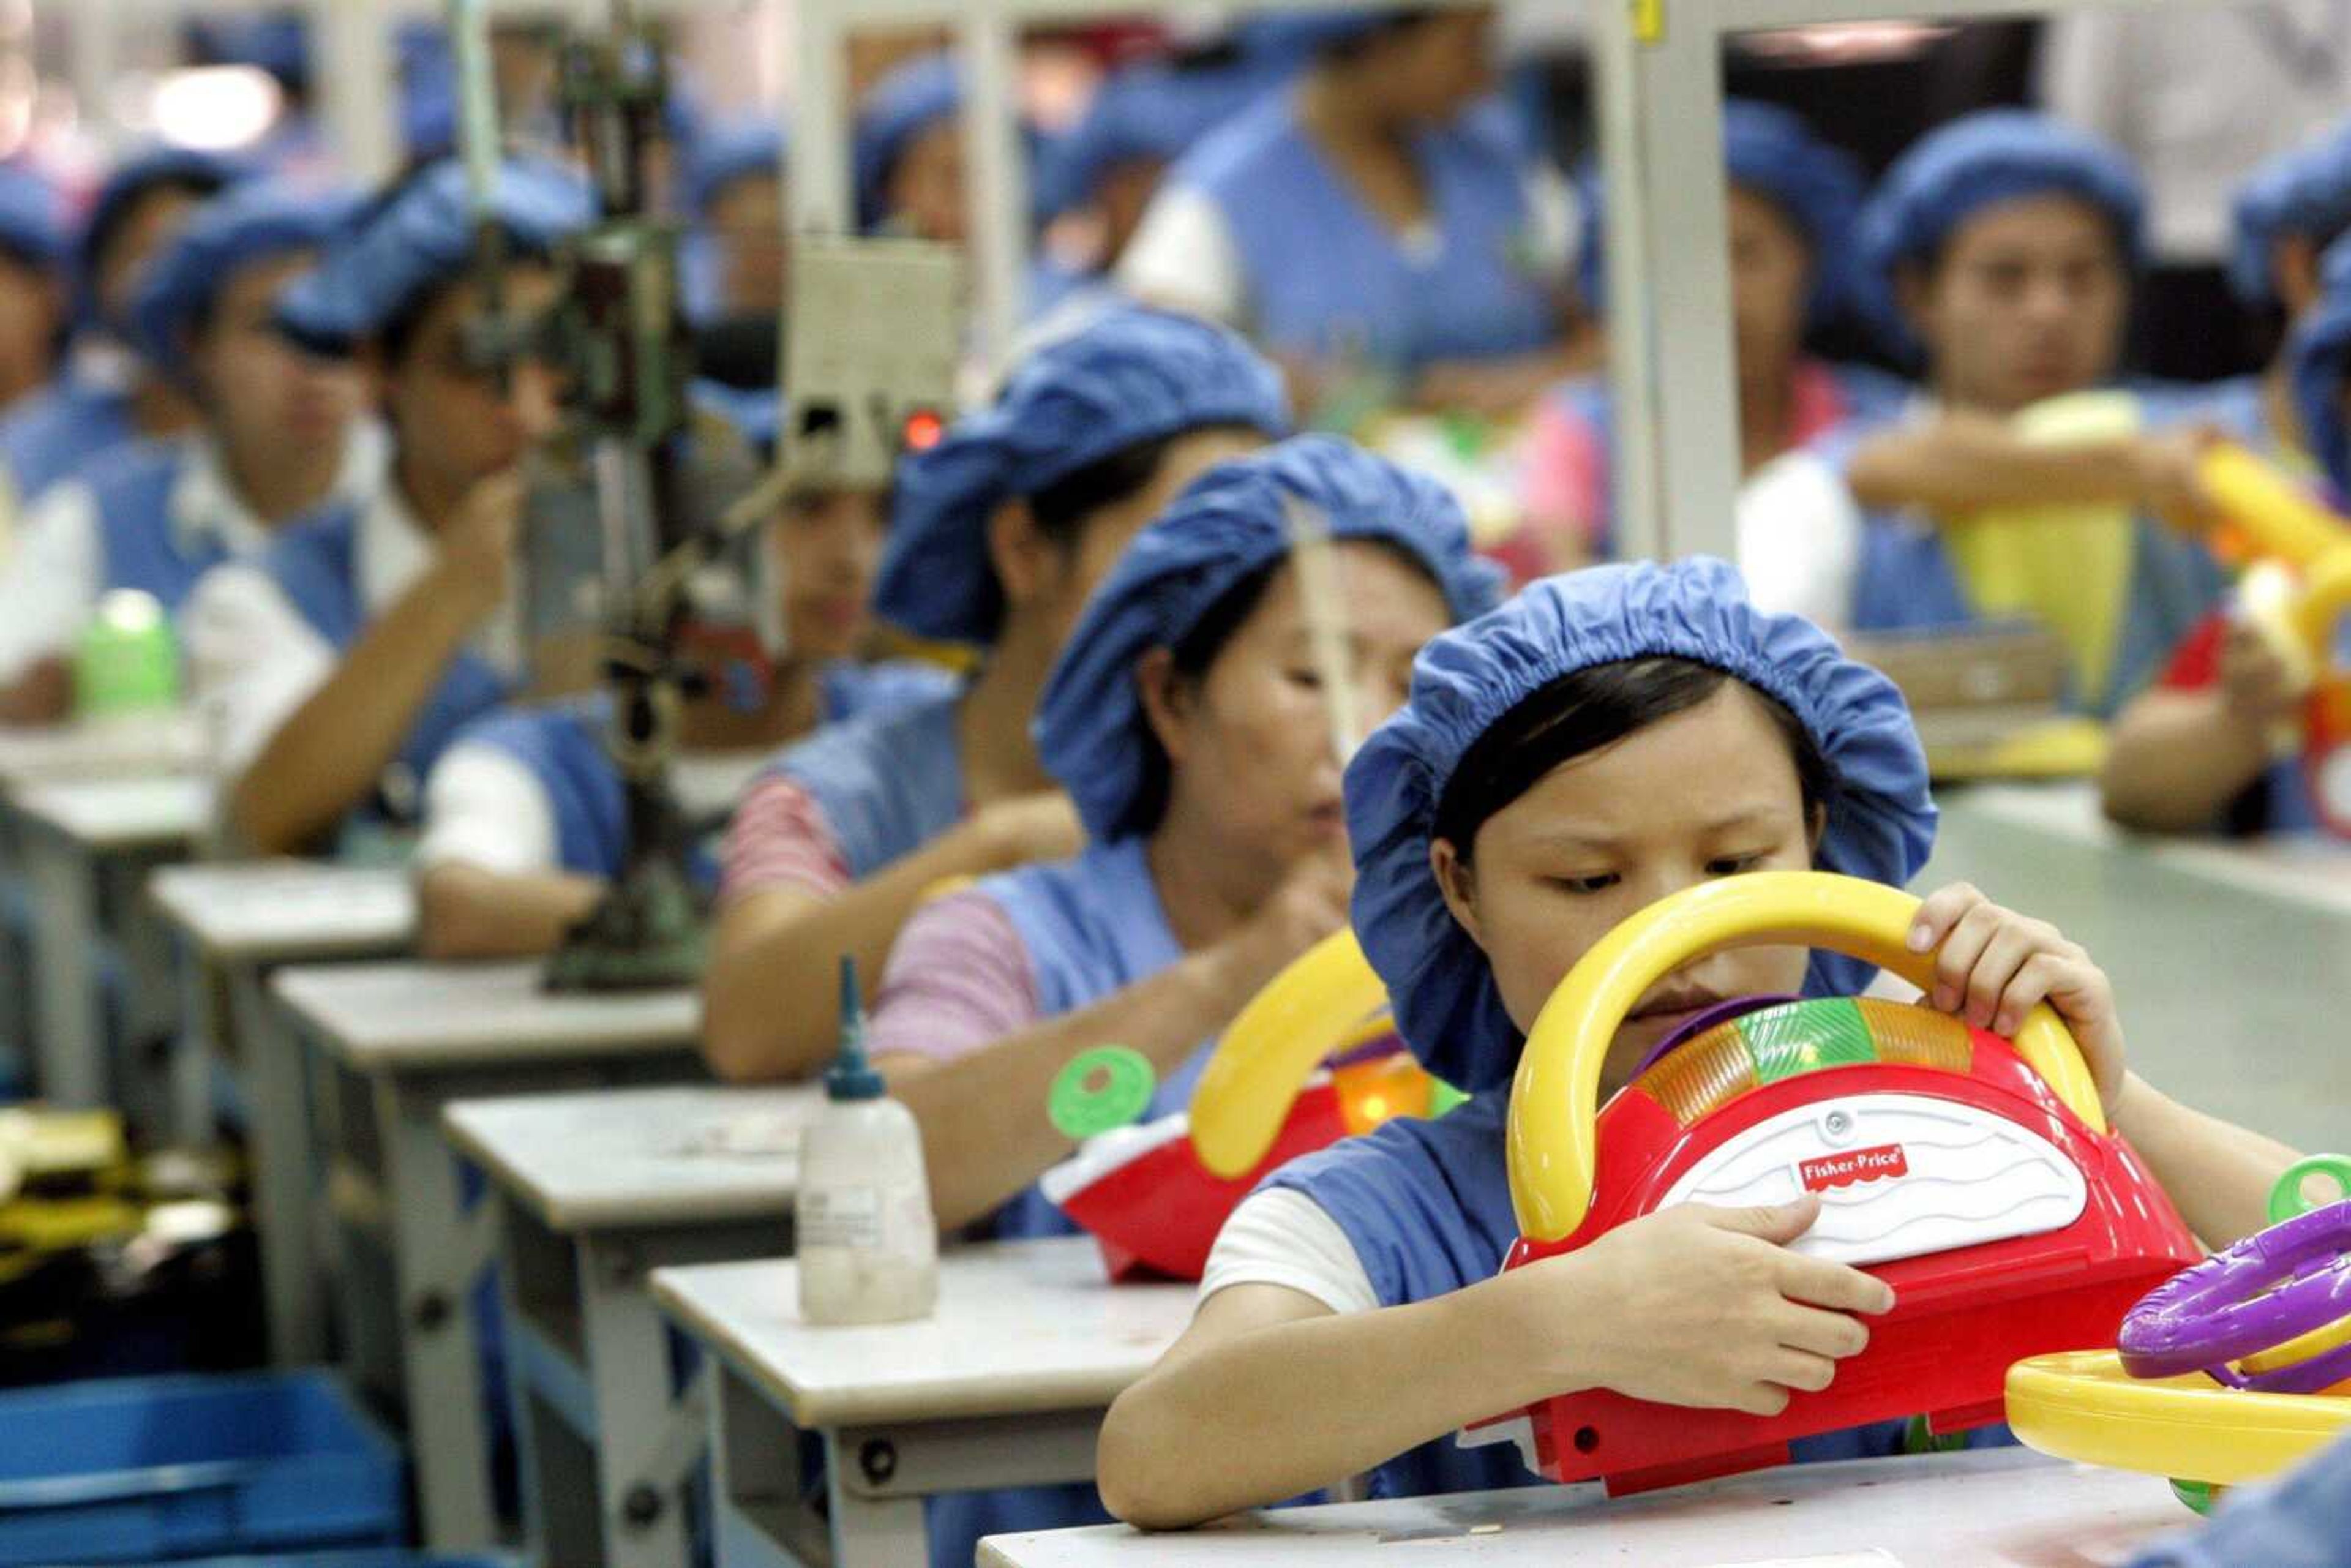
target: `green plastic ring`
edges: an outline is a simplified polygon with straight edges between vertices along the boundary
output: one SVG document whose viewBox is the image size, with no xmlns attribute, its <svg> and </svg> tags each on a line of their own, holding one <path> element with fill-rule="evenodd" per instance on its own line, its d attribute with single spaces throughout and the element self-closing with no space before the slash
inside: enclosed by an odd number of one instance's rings
<svg viewBox="0 0 2351 1568">
<path fill-rule="evenodd" d="M 1148 1109 L 1156 1087 L 1156 1074 L 1149 1060 L 1133 1048 L 1107 1044 L 1078 1053 L 1057 1075 L 1049 1092 L 1048 1112 L 1053 1125 L 1067 1137 L 1082 1140 L 1138 1122 Z"/>
<path fill-rule="evenodd" d="M 2351 1157 L 2328 1153 L 2306 1157 L 2288 1167 L 2272 1189 L 2267 1205 L 2268 1222 L 2273 1226 L 2293 1219 L 2313 1210 L 2351 1197 Z M 2305 1197 L 2302 1189 L 2305 1178 L 2313 1175 L 2325 1175 L 2335 1180 L 2341 1197 L 2314 1204 Z"/>
</svg>

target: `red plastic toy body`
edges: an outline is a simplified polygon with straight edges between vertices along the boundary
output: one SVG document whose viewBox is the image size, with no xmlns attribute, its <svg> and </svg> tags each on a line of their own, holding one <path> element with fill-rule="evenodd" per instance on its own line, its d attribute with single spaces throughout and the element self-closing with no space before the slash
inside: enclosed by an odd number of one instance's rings
<svg viewBox="0 0 2351 1568">
<path fill-rule="evenodd" d="M 1805 1188 L 1823 1195 L 1823 1219 L 1801 1248 L 1870 1269 L 1896 1291 L 1896 1308 L 1870 1323 L 1870 1343 L 1821 1393 L 1797 1393 L 1777 1417 L 1646 1403 L 1604 1390 L 1574 1394 L 1469 1429 L 1463 1441 L 1520 1440 L 1531 1467 L 1560 1482 L 1601 1479 L 1618 1495 L 1782 1463 L 1792 1439 L 1922 1413 L 1940 1434 L 2000 1421 L 2006 1369 L 2026 1355 L 2112 1344 L 2124 1313 L 2146 1291 L 2201 1254 L 2173 1207 L 2124 1139 L 2090 1131 L 2002 1039 L 1918 1009 L 1868 1001 L 1800 1006 L 1853 1008 L 1889 1060 L 1853 1061 L 1816 1043 L 1792 1070 L 1785 1034 L 1751 1051 L 1734 1031 L 1771 1027 L 1776 1009 L 1712 1030 L 1673 1051 L 1609 1102 L 1599 1115 L 1593 1203 L 1583 1225 L 1563 1242 L 1547 1248 L 1520 1239 L 1504 1267 L 1583 1248 L 1611 1228 L 1677 1202 L 1779 1202 Z M 1750 1071 L 1765 1050 L 1779 1051 L 1777 1077 Z"/>
</svg>

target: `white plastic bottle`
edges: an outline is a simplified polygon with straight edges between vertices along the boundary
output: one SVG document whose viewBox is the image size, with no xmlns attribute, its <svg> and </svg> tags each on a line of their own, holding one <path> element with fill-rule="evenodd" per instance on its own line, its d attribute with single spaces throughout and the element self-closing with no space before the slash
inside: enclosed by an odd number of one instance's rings
<svg viewBox="0 0 2351 1568">
<path fill-rule="evenodd" d="M 884 1081 L 869 1064 L 864 1049 L 864 1019 L 853 961 L 844 956 L 841 972 L 841 1040 L 838 1058 L 824 1078 L 828 1101 L 802 1134 L 795 1218 L 799 1309 L 805 1322 L 822 1325 L 882 1323 L 924 1318 L 935 1311 L 937 1288 L 937 1242 L 917 1124 L 904 1105 L 886 1095 Z"/>
</svg>

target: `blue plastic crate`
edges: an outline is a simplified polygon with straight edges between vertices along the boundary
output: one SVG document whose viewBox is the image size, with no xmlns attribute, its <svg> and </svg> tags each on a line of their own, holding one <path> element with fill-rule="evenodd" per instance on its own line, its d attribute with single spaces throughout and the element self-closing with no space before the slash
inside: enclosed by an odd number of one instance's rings
<svg viewBox="0 0 2351 1568">
<path fill-rule="evenodd" d="M 112 1379 L 0 1396 L 0 1564 L 147 1563 L 177 1558 L 347 1546 L 397 1546 L 405 1538 L 402 1464 L 394 1443 L 327 1373 L 302 1373 Z"/>
</svg>

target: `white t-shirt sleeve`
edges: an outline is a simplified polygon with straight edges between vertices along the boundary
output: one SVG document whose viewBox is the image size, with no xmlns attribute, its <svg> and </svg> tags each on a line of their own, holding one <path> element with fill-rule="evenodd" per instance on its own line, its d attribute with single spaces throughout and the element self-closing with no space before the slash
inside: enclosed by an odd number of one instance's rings
<svg viewBox="0 0 2351 1568">
<path fill-rule="evenodd" d="M 419 868 L 460 862 L 505 876 L 553 872 L 561 866 L 553 809 L 537 776 L 517 758 L 494 746 L 473 742 L 455 745 L 434 765 L 426 784 L 424 828 L 415 854 Z"/>
<path fill-rule="evenodd" d="M 1233 1211 L 1215 1241 L 1199 1286 L 1198 1299 L 1204 1301 L 1220 1290 L 1241 1284 L 1278 1284 L 1305 1294 L 1340 1315 L 1374 1311 L 1381 1305 L 1368 1275 L 1343 1230 L 1320 1205 L 1294 1188 L 1273 1188 L 1250 1195 Z"/>
<path fill-rule="evenodd" d="M 1541 278 L 1572 277 L 1583 238 L 1584 214 L 1573 185 L 1557 168 L 1547 162 L 1538 162 L 1529 167 L 1524 182 L 1528 215 L 1529 260 Z"/>
<path fill-rule="evenodd" d="M 1735 511 L 1738 562 L 1755 606 L 1769 612 L 1799 614 L 1829 630 L 1850 625 L 1863 541 L 1864 517 L 1836 467 L 1813 452 L 1788 453 L 1766 465 L 1741 487 Z"/>
<path fill-rule="evenodd" d="M 104 578 L 95 501 L 87 486 L 77 482 L 57 485 L 25 517 L 13 553 L 0 577 L 0 681 L 14 681 L 41 657 L 67 653 L 78 640 L 95 605 Z"/>
<path fill-rule="evenodd" d="M 246 564 L 231 563 L 214 568 L 200 579 L 183 610 L 182 627 L 193 694 L 214 743 L 215 770 L 225 785 L 237 779 L 259 755 L 279 727 L 332 675 L 338 653 L 299 613 L 266 573 Z"/>
<path fill-rule="evenodd" d="M 1117 265 L 1116 279 L 1123 291 L 1149 303 L 1190 313 L 1237 327 L 1245 326 L 1248 310 L 1247 282 L 1238 250 L 1221 211 L 1211 198 L 1194 187 L 1170 183 L 1159 188 Z"/>
</svg>

